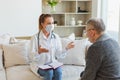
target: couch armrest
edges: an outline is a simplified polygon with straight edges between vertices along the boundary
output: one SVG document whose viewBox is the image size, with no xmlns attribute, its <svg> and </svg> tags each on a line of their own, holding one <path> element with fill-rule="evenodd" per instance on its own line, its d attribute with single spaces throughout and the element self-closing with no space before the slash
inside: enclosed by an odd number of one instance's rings
<svg viewBox="0 0 120 80">
<path fill-rule="evenodd" d="M 4 69 L 3 68 L 3 51 L 4 50 L 0 49 L 0 70 Z"/>
<path fill-rule="evenodd" d="M 0 49 L 0 80 L 6 80 L 5 70 L 3 66 L 3 51 L 4 50 Z"/>
<path fill-rule="evenodd" d="M 0 80 L 6 80 L 6 76 L 5 69 L 1 69 L 0 72 Z"/>
</svg>

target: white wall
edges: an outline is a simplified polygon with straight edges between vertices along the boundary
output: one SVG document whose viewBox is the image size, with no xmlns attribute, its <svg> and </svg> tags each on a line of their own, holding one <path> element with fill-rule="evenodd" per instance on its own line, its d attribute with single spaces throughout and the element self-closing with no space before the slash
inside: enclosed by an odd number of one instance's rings
<svg viewBox="0 0 120 80">
<path fill-rule="evenodd" d="M 0 0 L 0 33 L 10 33 L 16 36 L 28 36 L 32 35 L 38 31 L 37 28 L 38 30 L 38 18 L 41 13 L 41 0 Z"/>
</svg>

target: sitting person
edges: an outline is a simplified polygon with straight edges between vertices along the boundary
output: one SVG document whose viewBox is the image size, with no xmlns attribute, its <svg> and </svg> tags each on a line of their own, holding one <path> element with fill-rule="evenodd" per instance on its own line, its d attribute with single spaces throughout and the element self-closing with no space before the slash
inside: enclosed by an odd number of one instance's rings
<svg viewBox="0 0 120 80">
<path fill-rule="evenodd" d="M 92 18 L 88 20 L 86 30 L 86 34 L 90 42 L 93 43 L 89 48 L 87 53 L 86 60 L 86 65 L 85 69 L 81 74 L 81 80 L 120 80 L 120 47 L 118 43 L 107 35 L 105 32 L 105 26 L 103 20 L 98 18 Z"/>
<path fill-rule="evenodd" d="M 51 68 L 41 69 L 41 67 L 46 66 L 52 67 L 49 65 L 52 63 L 56 63 L 56 62 L 60 63 L 56 60 L 58 59 L 56 58 L 63 57 L 66 55 L 66 51 L 69 49 L 73 48 L 74 46 L 73 42 L 70 42 L 65 49 L 66 50 L 62 50 L 62 46 L 60 37 L 56 34 L 53 32 L 54 26 L 54 22 L 53 17 L 49 14 L 42 14 L 39 19 L 39 32 L 32 37 L 31 42 L 32 43 L 31 46 L 31 63 L 30 63 L 32 71 L 36 73 L 37 74 L 38 74 L 44 78 L 44 80 L 53 80 L 54 77 L 54 80 L 62 80 L 62 73 L 61 66 L 58 66 L 58 67 L 54 69 L 55 68 Z"/>
</svg>

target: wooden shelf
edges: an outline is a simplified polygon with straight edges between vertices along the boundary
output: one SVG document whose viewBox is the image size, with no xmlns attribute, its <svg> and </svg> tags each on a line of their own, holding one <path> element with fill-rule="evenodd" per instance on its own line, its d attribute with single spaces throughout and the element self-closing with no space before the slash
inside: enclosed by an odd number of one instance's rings
<svg viewBox="0 0 120 80">
<path fill-rule="evenodd" d="M 91 14 L 91 12 L 80 12 L 78 13 L 64 13 L 67 14 Z"/>
<path fill-rule="evenodd" d="M 79 27 L 77 28 L 82 27 L 80 28 L 85 27 L 87 26 L 85 25 L 80 25 L 70 26 L 72 25 L 60 26 L 59 25 L 55 27 L 64 27 L 62 28 L 67 27 L 71 27 L 69 28 L 74 27 Z"/>
<path fill-rule="evenodd" d="M 93 1 L 91 0 L 60 0 L 63 1 Z"/>
<path fill-rule="evenodd" d="M 75 0 L 60 0 L 63 1 L 77 1 Z"/>
<path fill-rule="evenodd" d="M 51 14 L 55 15 L 54 14 L 58 15 L 61 14 L 59 15 L 64 14 L 62 15 L 69 14 L 91 14 L 91 12 L 79 12 L 75 13 L 77 12 L 71 13 L 61 13 L 63 12 L 59 13 L 55 12 L 57 13 L 49 13 Z"/>
<path fill-rule="evenodd" d="M 91 0 L 76 0 L 79 1 L 93 1 Z"/>
<path fill-rule="evenodd" d="M 80 36 L 78 37 L 82 36 L 82 33 L 86 26 L 87 25 L 83 25 L 79 26 L 77 25 L 78 23 L 78 21 L 82 21 L 82 24 L 85 24 L 88 19 L 91 18 L 92 14 L 92 0 L 61 0 L 61 2 L 56 5 L 55 8 L 56 11 L 53 13 L 51 13 L 50 9 L 51 10 L 50 6 L 43 4 L 42 7 L 42 12 L 45 13 L 52 14 L 52 15 L 54 19 L 54 21 L 57 21 L 57 26 L 55 28 L 55 32 L 56 32 L 60 35 L 65 36 L 71 33 L 72 32 L 74 32 L 76 36 Z M 75 20 L 75 26 L 71 26 L 71 21 L 73 17 Z M 78 9 L 80 8 L 81 11 L 83 11 L 83 12 L 78 12 L 80 11 Z M 85 13 L 84 11 L 88 11 L 86 12 Z"/>
</svg>

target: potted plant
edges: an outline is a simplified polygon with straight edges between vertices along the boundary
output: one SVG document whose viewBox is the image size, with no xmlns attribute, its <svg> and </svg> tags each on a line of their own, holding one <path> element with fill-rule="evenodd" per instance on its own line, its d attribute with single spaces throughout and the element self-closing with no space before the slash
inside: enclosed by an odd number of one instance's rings
<svg viewBox="0 0 120 80">
<path fill-rule="evenodd" d="M 52 8 L 51 12 L 55 12 L 55 6 L 60 2 L 62 1 L 60 0 L 46 0 L 48 5 L 50 5 L 51 9 Z"/>
</svg>

